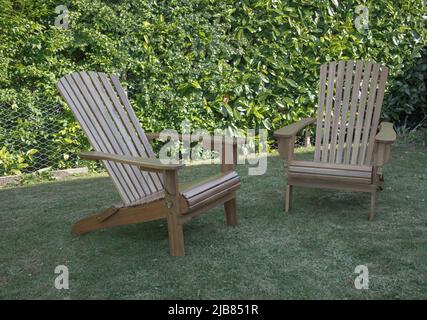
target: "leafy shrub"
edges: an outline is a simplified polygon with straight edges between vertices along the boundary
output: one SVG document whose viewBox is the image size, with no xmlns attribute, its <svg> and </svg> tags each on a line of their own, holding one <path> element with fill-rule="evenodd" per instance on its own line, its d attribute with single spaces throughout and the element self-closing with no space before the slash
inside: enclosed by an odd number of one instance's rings
<svg viewBox="0 0 427 320">
<path fill-rule="evenodd" d="M 0 20 L 0 108 L 7 110 L 15 107 L 23 112 L 35 112 L 47 105 L 61 105 L 63 109 L 59 120 L 60 130 L 47 135 L 54 145 L 50 156 L 56 159 L 58 167 L 74 166 L 80 161 L 76 156 L 76 150 L 88 148 L 88 144 L 81 131 L 77 130 L 74 118 L 57 94 L 54 83 L 63 75 L 78 70 L 93 70 L 117 73 L 126 85 L 134 107 L 143 127 L 148 131 L 159 131 L 165 128 L 178 128 L 183 119 L 192 120 L 193 126 L 212 130 L 216 128 L 242 129 L 251 128 L 266 128 L 272 130 L 301 118 L 313 115 L 316 100 L 319 65 L 332 60 L 345 59 L 370 59 L 387 65 L 390 69 L 389 82 L 383 117 L 399 122 L 405 120 L 416 123 L 425 112 L 425 88 L 418 82 L 426 67 L 425 56 L 421 59 L 421 49 L 427 45 L 425 2 L 421 0 L 368 0 L 364 1 L 312 0 L 289 1 L 283 0 L 108 0 L 56 1 L 0 0 L 4 15 Z M 55 5 L 66 4 L 70 10 L 69 29 L 65 30 L 54 27 Z M 360 32 L 355 28 L 356 6 L 361 4 L 369 7 L 369 28 Z M 38 135 L 35 140 L 45 139 L 46 135 Z M 25 133 L 31 129 L 23 127 Z"/>
<path fill-rule="evenodd" d="M 8 152 L 4 146 L 0 150 L 0 175 L 14 175 L 21 174 L 23 169 L 27 168 L 33 160 L 32 155 L 38 152 L 36 149 L 31 149 L 24 153 L 20 151 L 14 153 Z"/>
<path fill-rule="evenodd" d="M 417 59 L 414 60 L 413 64 L 404 69 L 393 81 L 392 86 L 389 90 L 390 94 L 386 97 L 384 112 L 385 116 L 391 120 L 397 122 L 402 126 L 406 128 L 416 129 L 427 124 L 427 48 L 424 48 Z"/>
</svg>

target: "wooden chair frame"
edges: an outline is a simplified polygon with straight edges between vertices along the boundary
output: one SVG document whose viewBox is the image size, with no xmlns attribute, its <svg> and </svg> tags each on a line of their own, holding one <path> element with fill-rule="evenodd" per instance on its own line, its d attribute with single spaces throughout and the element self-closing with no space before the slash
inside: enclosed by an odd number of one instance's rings
<svg viewBox="0 0 427 320">
<path fill-rule="evenodd" d="M 238 223 L 236 193 L 236 188 L 223 190 L 223 194 L 215 195 L 213 201 L 206 201 L 200 205 L 190 209 L 182 194 L 186 188 L 186 184 L 179 184 L 178 171 L 185 166 L 182 164 L 163 164 L 159 159 L 148 159 L 126 156 L 122 156 L 97 152 L 82 152 L 80 155 L 82 159 L 91 160 L 107 160 L 131 165 L 145 171 L 162 173 L 164 186 L 165 187 L 164 196 L 156 200 L 127 206 L 121 204 L 112 206 L 94 215 L 76 222 L 72 229 L 73 234 L 78 235 L 104 228 L 163 219 L 167 219 L 168 229 L 170 254 L 173 256 L 184 256 L 185 252 L 184 248 L 183 225 L 192 218 L 217 206 L 223 204 L 225 211 L 226 224 L 230 226 L 236 226 Z M 221 172 L 226 173 L 235 168 L 235 164 L 221 164 Z M 237 157 L 237 145 L 235 141 L 233 148 Z"/>
<path fill-rule="evenodd" d="M 178 172 L 184 164 L 163 164 L 160 160 L 155 158 L 149 141 L 156 138 L 159 134 L 152 134 L 148 137 L 142 129 L 137 118 L 117 77 L 113 75 L 88 71 L 90 72 L 76 72 L 61 78 L 57 85 L 59 91 L 87 135 L 92 146 L 96 151 L 81 153 L 81 158 L 91 160 L 99 160 L 103 162 L 112 180 L 123 201 L 122 204 L 112 206 L 90 217 L 82 219 L 75 224 L 72 230 L 73 234 L 81 234 L 103 228 L 162 219 L 167 219 L 170 251 L 171 256 L 184 256 L 183 224 L 192 218 L 219 205 L 223 205 L 225 210 L 226 223 L 233 226 L 238 225 L 236 197 L 236 191 L 240 186 L 240 179 L 235 171 L 237 160 L 237 148 L 238 140 L 219 136 L 220 141 L 213 141 L 211 147 L 222 145 L 222 162 L 220 174 L 193 183 L 179 183 Z M 230 150 L 230 146 L 233 153 L 233 163 L 226 163 L 225 150 Z"/>
</svg>

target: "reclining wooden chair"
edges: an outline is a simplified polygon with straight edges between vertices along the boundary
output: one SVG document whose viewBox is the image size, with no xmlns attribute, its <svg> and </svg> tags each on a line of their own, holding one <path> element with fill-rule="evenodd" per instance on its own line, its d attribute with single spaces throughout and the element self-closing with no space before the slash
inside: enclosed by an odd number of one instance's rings
<svg viewBox="0 0 427 320">
<path fill-rule="evenodd" d="M 237 225 L 236 204 L 236 191 L 240 185 L 240 178 L 234 170 L 234 165 L 224 164 L 221 173 L 198 182 L 183 184 L 178 184 L 178 170 L 184 165 L 180 164 L 164 164 L 154 157 L 153 151 L 117 77 L 95 72 L 76 72 L 61 78 L 57 85 L 58 90 L 69 106 L 88 137 L 95 152 L 83 152 L 80 157 L 92 160 L 102 160 L 124 204 L 113 206 L 91 217 L 78 221 L 73 228 L 73 233 L 80 234 L 107 227 L 137 223 L 167 218 L 170 253 L 174 256 L 184 256 L 183 224 L 192 217 L 219 205 L 224 204 L 227 225 Z"/>
<path fill-rule="evenodd" d="M 388 162 L 390 153 L 390 145 L 395 141 L 396 136 L 391 123 L 383 122 L 379 125 L 380 114 L 388 72 L 386 67 L 369 62 L 357 61 L 341 61 L 322 65 L 320 69 L 320 84 L 318 102 L 314 161 L 296 161 L 293 157 L 293 151 L 295 139 L 297 132 L 316 121 L 311 118 L 304 119 L 275 131 L 274 135 L 278 140 L 280 155 L 286 159 L 287 165 L 287 177 L 285 195 L 285 211 L 288 212 L 291 207 L 293 186 L 318 187 L 322 188 L 341 189 L 371 193 L 371 202 L 370 221 L 374 220 L 375 216 L 376 198 L 377 189 L 382 189 L 383 177 L 381 171 L 383 166 Z"/>
</svg>

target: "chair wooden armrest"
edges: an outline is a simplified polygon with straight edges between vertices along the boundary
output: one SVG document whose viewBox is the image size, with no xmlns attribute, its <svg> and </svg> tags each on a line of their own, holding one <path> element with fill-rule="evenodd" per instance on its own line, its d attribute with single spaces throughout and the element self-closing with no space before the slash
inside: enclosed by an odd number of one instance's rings
<svg viewBox="0 0 427 320">
<path fill-rule="evenodd" d="M 177 170 L 184 166 L 184 164 L 164 164 L 158 159 L 151 159 L 138 157 L 118 155 L 114 154 L 110 154 L 101 152 L 83 152 L 79 154 L 82 159 L 93 160 L 105 160 L 110 161 L 132 165 L 140 167 L 142 170 L 147 171 L 156 172 L 173 171 Z"/>
<path fill-rule="evenodd" d="M 380 129 L 378 133 L 375 137 L 375 142 L 380 143 L 391 144 L 395 142 L 396 138 L 396 133 L 393 128 L 393 124 L 389 122 L 382 122 L 380 125 Z"/>
<path fill-rule="evenodd" d="M 277 138 L 290 138 L 296 135 L 300 130 L 309 125 L 315 122 L 315 118 L 305 118 L 298 121 L 287 126 L 283 127 L 279 129 L 274 132 L 274 136 Z"/>
<path fill-rule="evenodd" d="M 274 137 L 276 137 L 278 141 L 278 147 L 280 155 L 287 160 L 288 164 L 292 160 L 293 156 L 293 152 L 295 139 L 297 133 L 304 128 L 309 125 L 315 122 L 317 120 L 313 118 L 304 118 L 304 119 L 286 126 L 279 129 L 274 132 Z"/>
<path fill-rule="evenodd" d="M 395 142 L 396 138 L 396 133 L 393 128 L 393 124 L 388 122 L 382 122 L 380 125 L 380 129 L 375 138 L 374 161 L 373 165 L 379 167 L 383 166 L 389 162 L 390 154 L 391 144 Z"/>
</svg>

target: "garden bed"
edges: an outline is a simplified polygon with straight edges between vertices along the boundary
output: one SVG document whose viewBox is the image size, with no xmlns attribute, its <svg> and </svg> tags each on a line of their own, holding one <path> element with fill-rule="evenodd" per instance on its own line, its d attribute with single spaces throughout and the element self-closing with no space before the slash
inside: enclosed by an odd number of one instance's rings
<svg viewBox="0 0 427 320">
<path fill-rule="evenodd" d="M 48 171 L 44 171 L 48 172 L 50 177 L 55 180 L 61 180 L 68 177 L 76 175 L 84 174 L 88 174 L 88 167 L 80 167 L 82 168 L 77 168 L 58 170 Z M 24 177 L 27 177 L 32 174 L 19 174 L 20 175 L 16 175 L 6 176 L 0 177 L 0 187 L 16 186 L 21 184 Z M 37 172 L 33 174 L 33 175 L 37 175 Z M 43 172 L 42 170 L 37 171 L 39 172 Z"/>
</svg>

